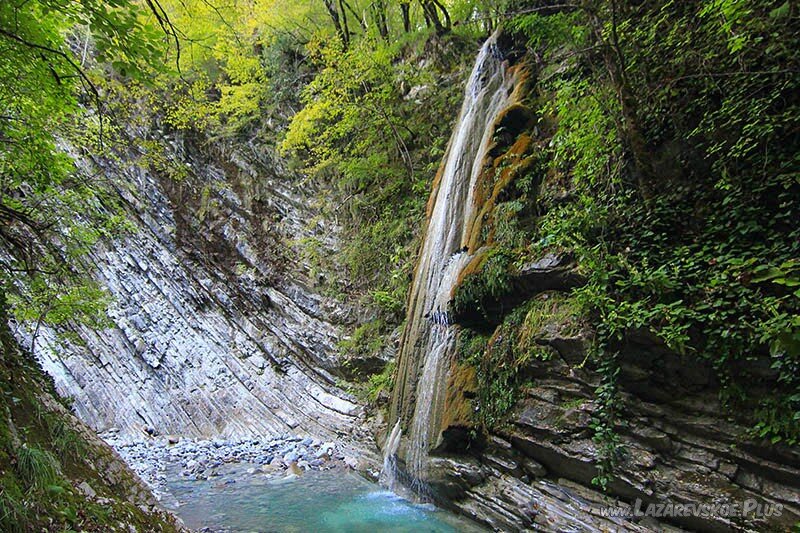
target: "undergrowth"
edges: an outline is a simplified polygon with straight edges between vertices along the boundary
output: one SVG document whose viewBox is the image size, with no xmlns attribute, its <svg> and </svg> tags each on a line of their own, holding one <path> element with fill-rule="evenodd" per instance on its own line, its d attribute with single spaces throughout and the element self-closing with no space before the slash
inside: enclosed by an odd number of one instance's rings
<svg viewBox="0 0 800 533">
<path fill-rule="evenodd" d="M 539 80 L 535 87 L 540 129 L 551 138 L 542 151 L 547 171 L 537 205 L 508 206 L 507 212 L 537 212 L 528 259 L 563 250 L 573 254 L 587 284 L 571 293 L 574 305 L 596 330 L 588 363 L 600 376 L 592 425 L 598 451 L 596 484 L 606 489 L 624 452 L 621 446 L 620 353 L 631 331 L 648 331 L 670 349 L 684 356 L 684 364 L 712 368 L 725 411 L 749 428 L 746 437 L 795 447 L 800 441 L 800 229 L 795 221 L 800 220 L 800 87 L 796 23 L 799 12 L 787 2 L 772 1 L 759 4 L 723 0 L 712 2 L 591 3 L 547 15 L 535 13 L 515 17 L 510 26 L 527 40 L 530 53 L 538 59 Z M 468 333 L 460 352 L 479 369 L 481 416 L 490 425 L 504 422 L 524 378 L 524 360 L 513 339 L 524 326 L 521 312 L 514 311 L 481 348 Z M 465 279 L 456 296 L 456 308 L 479 308 L 482 299 L 501 293 L 515 264 L 499 246 L 478 272 Z M 500 234 L 516 231 L 508 223 Z"/>
</svg>

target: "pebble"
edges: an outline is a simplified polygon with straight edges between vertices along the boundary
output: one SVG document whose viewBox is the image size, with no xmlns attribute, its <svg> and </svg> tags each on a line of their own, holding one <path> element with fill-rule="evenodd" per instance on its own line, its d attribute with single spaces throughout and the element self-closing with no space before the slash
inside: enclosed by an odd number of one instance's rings
<svg viewBox="0 0 800 533">
<path fill-rule="evenodd" d="M 226 476 L 232 475 L 240 477 L 246 475 L 280 474 L 293 463 L 304 470 L 333 468 L 338 466 L 328 460 L 332 457 L 344 457 L 333 442 L 323 442 L 315 438 L 284 435 L 274 438 L 231 440 L 217 438 L 210 440 L 195 440 L 171 435 L 164 438 L 148 438 L 133 442 L 120 440 L 118 431 L 110 430 L 101 435 L 152 490 L 157 499 L 167 494 L 167 470 L 176 471 L 186 480 L 200 480 L 220 477 L 216 469 L 225 464 L 240 464 L 249 467 L 237 473 L 228 470 Z M 236 479 L 227 479 L 224 484 L 234 484 Z"/>
<path fill-rule="evenodd" d="M 298 460 L 298 454 L 294 453 L 295 452 L 291 452 L 284 455 L 283 459 L 285 463 L 290 463 Z"/>
<path fill-rule="evenodd" d="M 320 450 L 314 455 L 315 459 L 321 459 L 329 455 L 328 450 Z"/>
</svg>

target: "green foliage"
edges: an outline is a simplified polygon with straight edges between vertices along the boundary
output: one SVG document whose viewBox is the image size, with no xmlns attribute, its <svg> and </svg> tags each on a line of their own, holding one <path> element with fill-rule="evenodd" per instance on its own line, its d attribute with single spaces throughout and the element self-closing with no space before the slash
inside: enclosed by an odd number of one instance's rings
<svg viewBox="0 0 800 533">
<path fill-rule="evenodd" d="M 61 461 L 80 461 L 87 451 L 87 447 L 85 442 L 77 432 L 69 425 L 65 419 L 52 413 L 47 413 L 43 415 L 43 421 L 51 440 L 52 449 Z"/>
<path fill-rule="evenodd" d="M 348 276 L 365 294 L 365 302 L 377 306 L 387 318 L 397 322 L 401 316 L 412 271 L 417 231 L 422 222 L 424 204 L 432 174 L 446 142 L 443 121 L 452 118 L 447 110 L 457 98 L 457 88 L 425 92 L 424 87 L 434 87 L 438 77 L 462 66 L 458 39 L 451 39 L 444 43 L 445 54 L 420 69 L 417 47 L 425 43 L 407 38 L 391 43 L 367 35 L 344 50 L 339 41 L 310 41 L 307 46 L 309 55 L 319 72 L 301 93 L 303 107 L 291 120 L 282 144 L 283 152 L 296 155 L 305 163 L 305 171 L 324 182 L 331 197 L 327 202 L 329 213 L 343 223 L 347 238 L 337 262 L 347 268 Z M 422 88 L 422 104 L 403 95 L 412 87 Z M 414 39 L 427 39 L 426 34 Z"/>
<path fill-rule="evenodd" d="M 527 384 L 526 369 L 534 361 L 548 361 L 555 352 L 543 342 L 556 332 L 564 336 L 577 335 L 582 328 L 582 309 L 572 297 L 555 293 L 544 293 L 514 309 L 490 337 L 467 328 L 460 331 L 457 349 L 460 360 L 471 365 L 476 369 L 479 407 L 478 420 L 487 428 L 496 428 L 505 423 L 507 415 L 521 397 L 523 387 Z"/>
<path fill-rule="evenodd" d="M 618 142 L 618 136 L 613 117 L 620 112 L 611 93 L 603 93 L 603 89 L 593 86 L 589 80 L 580 78 L 554 82 L 554 89 L 556 96 L 552 101 L 544 104 L 541 114 L 558 117 L 558 129 L 551 140 L 552 156 L 562 169 L 568 169 L 575 181 L 584 182 L 591 186 L 601 181 L 603 187 L 613 187 L 620 178 L 619 168 L 622 148 Z"/>
<path fill-rule="evenodd" d="M 543 300 L 538 300 L 519 307 L 509 314 L 491 337 L 469 329 L 463 329 L 459 334 L 457 352 L 461 361 L 474 367 L 476 371 L 477 385 L 477 419 L 486 429 L 495 429 L 503 425 L 507 419 L 507 415 L 521 397 L 523 387 L 526 383 L 525 369 L 533 359 L 548 360 L 552 355 L 552 351 L 540 344 L 538 334 L 544 326 L 540 319 L 545 317 L 540 308 Z"/>
<path fill-rule="evenodd" d="M 457 351 L 460 360 L 474 367 L 476 371 L 477 387 L 477 402 L 475 413 L 477 419 L 485 428 L 492 428 L 502 423 L 502 418 L 515 403 L 518 397 L 518 391 L 517 382 L 518 374 L 516 366 L 507 349 L 504 353 L 499 349 L 490 349 L 490 337 L 468 329 L 464 329 L 459 333 Z"/>
<path fill-rule="evenodd" d="M 583 304 L 575 296 L 556 292 L 547 292 L 538 295 L 529 301 L 526 314 L 520 329 L 520 337 L 531 346 L 536 346 L 536 340 L 544 339 L 555 334 L 565 338 L 579 336 L 583 330 L 585 318 Z"/>
<path fill-rule="evenodd" d="M 96 320 L 105 301 L 101 291 L 83 281 L 83 257 L 99 238 L 117 235 L 127 227 L 115 199 L 103 182 L 77 171 L 68 152 L 74 147 L 101 153 L 115 128 L 109 127 L 98 81 L 99 76 L 116 76 L 129 80 L 143 80 L 163 66 L 164 50 L 161 34 L 148 20 L 149 9 L 129 0 L 65 2 L 58 0 L 34 0 L 27 2 L 3 2 L 0 6 L 0 157 L 0 211 L 4 220 L 0 231 L 0 244 L 7 253 L 0 265 L 0 282 L 7 291 L 18 291 L 10 303 L 16 307 L 17 319 L 63 323 L 70 318 Z"/>
<path fill-rule="evenodd" d="M 482 261 L 480 268 L 477 272 L 468 273 L 458 286 L 453 299 L 452 308 L 457 313 L 462 313 L 476 308 L 488 319 L 487 313 L 484 306 L 487 301 L 498 299 L 506 294 L 510 287 L 510 280 L 512 265 L 512 255 L 500 248 L 493 248 Z"/>
<path fill-rule="evenodd" d="M 566 411 L 579 408 L 584 405 L 585 405 L 586 401 L 584 398 L 573 398 L 575 399 L 565 401 L 561 404 L 561 408 Z"/>
<path fill-rule="evenodd" d="M 28 521 L 27 513 L 24 504 L 20 495 L 12 493 L 11 487 L 4 487 L 0 492 L 0 525 L 4 531 L 11 533 L 20 533 L 25 531 L 25 525 Z"/>
<path fill-rule="evenodd" d="M 367 397 L 371 402 L 375 402 L 383 391 L 391 392 L 394 384 L 394 374 L 396 366 L 396 362 L 391 360 L 380 373 L 370 376 L 368 382 Z"/>
<path fill-rule="evenodd" d="M 732 414 L 752 424 L 751 436 L 796 446 L 800 437 L 800 275 L 797 268 L 800 255 L 800 182 L 797 129 L 800 124 L 797 35 L 791 28 L 799 14 L 790 2 L 774 1 L 757 4 L 735 0 L 717 0 L 706 2 L 661 2 L 638 4 L 595 2 L 552 15 L 524 14 L 510 23 L 540 59 L 539 101 L 540 127 L 554 130 L 546 157 L 550 158 L 532 253 L 569 250 L 575 254 L 588 284 L 574 292 L 574 303 L 591 318 L 598 331 L 591 364 L 603 378 L 596 392 L 593 426 L 598 447 L 598 485 L 606 489 L 620 455 L 619 350 L 630 331 L 647 329 L 691 363 L 715 368 L 720 385 L 720 397 Z M 468 282 L 456 305 L 471 305 L 490 290 L 477 276 Z M 510 224 L 499 232 L 510 243 L 519 229 Z M 491 269 L 493 279 L 500 280 L 501 269 Z"/>
<path fill-rule="evenodd" d="M 569 47 L 570 49 L 588 44 L 591 38 L 589 30 L 582 15 L 579 11 L 570 10 L 566 12 L 558 12 L 548 15 L 542 15 L 535 11 L 518 15 L 510 19 L 508 23 L 509 29 L 527 38 L 529 48 L 541 53 L 546 53 L 550 57 L 562 47 Z"/>
<path fill-rule="evenodd" d="M 88 280 L 81 280 L 79 284 L 65 287 L 50 285 L 47 279 L 39 275 L 34 275 L 29 284 L 20 294 L 9 296 L 9 303 L 13 309 L 15 317 L 18 321 L 32 323 L 38 320 L 54 325 L 62 325 L 74 320 L 96 327 L 108 326 L 109 320 L 105 313 L 109 300 L 105 290 L 99 287 L 95 282 Z"/>
<path fill-rule="evenodd" d="M 371 355 L 377 352 L 383 347 L 386 324 L 380 320 L 372 320 L 356 327 L 352 335 L 348 338 L 342 339 L 339 343 L 340 350 L 347 355 L 355 355 L 366 356 Z"/>
<path fill-rule="evenodd" d="M 618 375 L 620 371 L 618 363 L 618 353 L 609 354 L 604 353 L 599 365 L 598 370 L 601 376 L 601 383 L 595 391 L 595 414 L 592 419 L 591 426 L 594 432 L 593 440 L 597 446 L 597 454 L 595 464 L 598 474 L 592 479 L 592 483 L 598 486 L 604 491 L 608 489 L 608 484 L 612 481 L 615 467 L 623 450 L 621 446 L 617 427 L 622 423 L 620 415 L 621 403 L 618 393 Z"/>
<path fill-rule="evenodd" d="M 312 279 L 316 279 L 320 274 L 322 270 L 326 267 L 326 258 L 323 252 L 324 251 L 323 244 L 319 238 L 315 237 L 305 237 L 291 243 L 299 248 L 301 259 L 311 267 L 310 275 Z"/>
<path fill-rule="evenodd" d="M 204 0 L 178 1 L 169 0 L 162 3 L 173 24 L 182 29 L 184 49 L 180 59 L 180 77 L 168 72 L 158 78 L 156 86 L 157 92 L 169 95 L 163 102 L 155 102 L 163 110 L 169 124 L 178 129 L 202 131 L 214 137 L 231 137 L 252 129 L 257 123 L 270 86 L 267 71 L 256 49 L 264 45 L 273 33 L 270 29 L 264 37 L 257 24 L 276 22 L 273 14 L 277 4 L 288 2 L 228 3 Z M 278 33 L 283 29 L 279 27 L 273 30 Z"/>
<path fill-rule="evenodd" d="M 52 453 L 23 443 L 16 451 L 16 463 L 15 467 L 19 476 L 30 490 L 42 490 L 47 486 L 55 484 L 59 477 L 59 463 Z"/>
</svg>

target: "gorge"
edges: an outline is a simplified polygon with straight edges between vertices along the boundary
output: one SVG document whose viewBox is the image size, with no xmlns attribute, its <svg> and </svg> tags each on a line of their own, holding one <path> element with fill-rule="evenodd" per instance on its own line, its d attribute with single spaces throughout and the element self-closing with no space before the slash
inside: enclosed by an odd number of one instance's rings
<svg viewBox="0 0 800 533">
<path fill-rule="evenodd" d="M 797 7 L 780 1 L 746 9 L 736 2 L 639 3 L 597 2 L 319 2 L 120 2 L 109 12 L 88 2 L 68 16 L 48 0 L 0 8 L 0 71 L 23 73 L 0 84 L 0 103 L 12 118 L 0 117 L 2 197 L 2 425 L 0 429 L 0 530 L 174 531 L 187 526 L 203 530 L 446 531 L 788 531 L 800 525 L 800 395 L 798 306 L 800 183 L 797 179 Z M 39 39 L 64 52 L 42 62 L 29 45 Z M 90 95 L 96 84 L 105 100 L 95 111 Z M 53 99 L 28 99 L 48 89 Z M 30 117 L 18 131 L 14 115 Z"/>
</svg>

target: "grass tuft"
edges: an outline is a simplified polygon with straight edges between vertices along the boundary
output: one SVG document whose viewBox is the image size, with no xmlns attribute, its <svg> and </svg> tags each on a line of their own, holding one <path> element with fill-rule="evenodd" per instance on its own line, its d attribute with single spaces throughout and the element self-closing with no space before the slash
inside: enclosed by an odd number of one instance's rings
<svg viewBox="0 0 800 533">
<path fill-rule="evenodd" d="M 0 489 L 0 530 L 10 533 L 20 533 L 25 531 L 24 523 L 26 523 L 25 508 L 21 501 L 16 498 L 6 490 Z"/>
<path fill-rule="evenodd" d="M 59 464 L 57 459 L 52 453 L 24 444 L 17 449 L 17 459 L 16 470 L 21 480 L 32 490 L 37 490 L 56 483 L 59 476 Z"/>
</svg>

